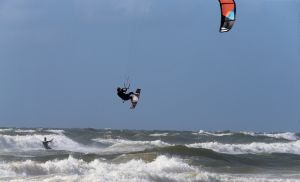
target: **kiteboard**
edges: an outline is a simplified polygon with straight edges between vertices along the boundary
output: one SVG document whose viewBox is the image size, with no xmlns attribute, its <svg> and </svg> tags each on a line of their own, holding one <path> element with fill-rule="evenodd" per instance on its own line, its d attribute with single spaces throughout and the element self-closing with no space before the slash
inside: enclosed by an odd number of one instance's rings
<svg viewBox="0 0 300 182">
<path fill-rule="evenodd" d="M 138 102 L 140 96 L 141 90 L 142 89 L 137 89 L 134 95 L 132 96 L 131 101 L 131 105 L 130 109 L 134 109 L 136 106 Z"/>
</svg>

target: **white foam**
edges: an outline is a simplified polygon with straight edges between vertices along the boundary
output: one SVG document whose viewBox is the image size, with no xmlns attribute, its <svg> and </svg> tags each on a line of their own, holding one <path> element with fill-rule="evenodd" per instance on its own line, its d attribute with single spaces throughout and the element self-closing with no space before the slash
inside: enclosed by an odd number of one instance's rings
<svg viewBox="0 0 300 182">
<path fill-rule="evenodd" d="M 1 127 L 0 132 L 8 132 L 13 130 L 13 128 L 2 128 Z"/>
<path fill-rule="evenodd" d="M 0 135 L 0 149 L 5 151 L 12 150 L 25 150 L 38 149 L 42 149 L 41 141 L 43 140 L 43 136 L 39 135 L 24 135 L 26 136 L 18 135 L 14 136 L 6 135 Z M 47 138 L 53 137 L 48 135 Z"/>
<path fill-rule="evenodd" d="M 285 177 L 281 175 L 253 175 L 243 176 L 224 174 L 219 174 L 205 171 L 200 168 L 190 165 L 183 160 L 178 158 L 162 156 L 158 156 L 153 162 L 147 162 L 140 160 L 131 160 L 125 163 L 118 164 L 101 161 L 97 159 L 90 162 L 86 162 L 80 159 L 75 159 L 71 157 L 63 160 L 54 160 L 43 163 L 35 162 L 30 160 L 19 162 L 0 163 L 0 180 L 4 179 L 7 181 L 42 181 L 46 182 L 55 181 L 77 181 L 88 182 L 92 181 L 121 182 L 137 182 L 170 181 L 178 182 L 179 181 L 222 181 L 227 182 L 231 181 L 248 182 L 262 181 L 269 182 L 289 181 L 290 182 L 299 181 L 299 176 L 289 177 Z"/>
<path fill-rule="evenodd" d="M 295 133 L 287 132 L 285 133 L 277 133 L 271 134 L 267 133 L 261 134 L 264 136 L 276 138 L 280 138 L 283 139 L 294 141 L 299 139 L 296 135 Z"/>
<path fill-rule="evenodd" d="M 156 137 L 167 136 L 169 134 L 167 133 L 152 133 L 154 134 L 150 134 L 149 136 Z"/>
<path fill-rule="evenodd" d="M 104 139 L 100 138 L 92 140 L 102 143 L 108 144 L 111 146 L 106 147 L 88 146 L 81 144 L 71 139 L 64 135 L 59 134 L 52 134 L 44 135 L 34 134 L 32 135 L 17 135 L 13 136 L 9 135 L 0 135 L 0 152 L 28 151 L 37 150 L 44 150 L 42 143 L 42 141 L 46 136 L 48 140 L 55 139 L 49 145 L 52 149 L 57 150 L 63 150 L 75 152 L 91 153 L 104 154 L 113 154 L 126 152 L 143 151 L 143 150 L 158 147 L 168 146 L 170 145 L 159 140 L 151 141 L 133 141 L 121 139 Z"/>
<path fill-rule="evenodd" d="M 191 134 L 198 135 L 205 135 L 220 136 L 227 136 L 235 134 L 233 133 L 229 133 L 215 132 L 217 133 L 208 132 L 201 130 L 200 129 L 198 133 L 193 133 Z"/>
<path fill-rule="evenodd" d="M 48 129 L 50 130 L 45 130 L 45 131 L 58 134 L 63 134 L 64 132 L 64 130 L 54 129 Z"/>
<path fill-rule="evenodd" d="M 34 133 L 35 131 L 36 130 L 28 129 L 18 129 L 14 131 L 17 133 Z"/>
<path fill-rule="evenodd" d="M 256 133 L 252 132 L 240 131 L 242 132 L 238 132 L 245 135 L 254 136 L 258 136 Z"/>
<path fill-rule="evenodd" d="M 247 144 L 226 144 L 215 142 L 211 142 L 199 143 L 185 145 L 188 147 L 195 148 L 204 148 L 213 150 L 217 152 L 223 153 L 234 154 L 240 154 L 253 153 L 251 154 L 260 153 L 285 153 L 296 154 L 300 154 L 300 140 L 286 143 L 265 143 L 255 142 Z"/>
<path fill-rule="evenodd" d="M 264 136 L 272 138 L 282 139 L 291 140 L 289 141 L 294 141 L 299 139 L 296 135 L 296 134 L 291 132 L 279 133 L 262 133 L 246 132 L 239 132 L 246 135 L 255 136 Z"/>
<path fill-rule="evenodd" d="M 116 153 L 142 151 L 146 149 L 152 149 L 150 148 L 160 147 L 171 146 L 171 144 L 169 144 L 160 140 L 150 141 L 136 141 L 121 139 L 113 139 L 95 138 L 97 139 L 92 139 L 92 140 L 97 142 L 107 144 L 108 144 L 112 145 L 102 150 L 102 152 L 109 153 Z"/>
<path fill-rule="evenodd" d="M 248 132 L 243 131 L 234 133 L 235 132 L 228 132 L 224 133 L 220 132 L 208 132 L 201 130 L 200 129 L 198 133 L 193 133 L 191 134 L 198 135 L 204 135 L 219 136 L 217 137 L 224 136 L 228 136 L 241 133 L 242 134 L 252 136 L 264 136 L 274 138 L 280 139 L 284 139 L 292 141 L 298 140 L 299 138 L 296 134 L 291 132 L 279 133 L 265 133 L 267 132 L 262 133 Z"/>
<path fill-rule="evenodd" d="M 42 144 L 44 137 L 47 137 L 48 140 L 53 139 L 55 140 L 48 145 L 52 148 L 56 150 L 63 150 L 79 152 L 94 152 L 98 150 L 96 149 L 91 147 L 87 147 L 78 143 L 63 135 L 49 134 L 51 135 L 39 135 L 35 134 L 33 135 L 18 135 L 14 136 L 6 135 L 0 135 L 0 151 L 22 151 L 39 150 L 43 150 L 44 148 Z"/>
</svg>

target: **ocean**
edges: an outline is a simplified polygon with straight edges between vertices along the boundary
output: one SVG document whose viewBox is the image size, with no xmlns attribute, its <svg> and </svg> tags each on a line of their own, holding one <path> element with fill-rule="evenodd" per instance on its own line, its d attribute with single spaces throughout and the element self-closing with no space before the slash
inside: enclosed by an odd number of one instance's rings
<svg viewBox="0 0 300 182">
<path fill-rule="evenodd" d="M 300 181 L 300 133 L 285 132 L 263 133 L 223 131 L 214 132 L 202 131 L 176 131 L 95 129 L 90 128 L 82 129 L 21 128 L 0 128 L 0 181 L 37 181 L 54 182 L 58 181 L 107 182 L 181 182 L 189 181 L 194 182 L 281 182 L 285 181 L 289 182 Z M 42 144 L 43 137 L 54 140 L 48 145 L 53 149 L 45 150 Z"/>
</svg>

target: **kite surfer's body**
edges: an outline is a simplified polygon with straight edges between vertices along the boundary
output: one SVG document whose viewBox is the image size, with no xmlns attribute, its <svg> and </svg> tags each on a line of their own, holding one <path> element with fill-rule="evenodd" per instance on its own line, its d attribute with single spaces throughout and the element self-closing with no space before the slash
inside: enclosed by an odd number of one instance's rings
<svg viewBox="0 0 300 182">
<path fill-rule="evenodd" d="M 129 108 L 133 109 L 135 108 L 138 102 L 141 90 L 142 89 L 137 89 L 135 93 L 133 92 L 126 93 L 129 87 L 127 89 L 126 87 L 122 88 L 118 87 L 117 90 L 117 94 L 123 101 L 124 102 L 130 100 L 131 102 L 131 107 Z"/>
<path fill-rule="evenodd" d="M 135 94 L 132 92 L 126 93 L 128 89 L 126 88 L 122 88 L 118 87 L 117 90 L 117 94 L 123 101 L 127 101 L 132 99 L 132 96 Z"/>
<path fill-rule="evenodd" d="M 47 140 L 46 136 L 45 138 L 44 136 L 44 141 L 42 142 L 45 149 L 51 149 L 48 145 L 48 143 L 53 141 L 53 139 L 52 139 L 48 141 Z"/>
</svg>

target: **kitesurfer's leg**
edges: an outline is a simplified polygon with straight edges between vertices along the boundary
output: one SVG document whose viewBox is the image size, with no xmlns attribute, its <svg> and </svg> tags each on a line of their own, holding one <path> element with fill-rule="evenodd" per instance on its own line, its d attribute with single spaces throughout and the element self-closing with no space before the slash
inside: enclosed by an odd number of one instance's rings
<svg viewBox="0 0 300 182">
<path fill-rule="evenodd" d="M 135 94 L 134 92 L 132 92 L 128 93 L 128 94 L 132 103 L 133 99 L 133 98 Z"/>
<path fill-rule="evenodd" d="M 130 92 L 128 93 L 130 96 L 136 94 L 134 92 Z"/>
</svg>

